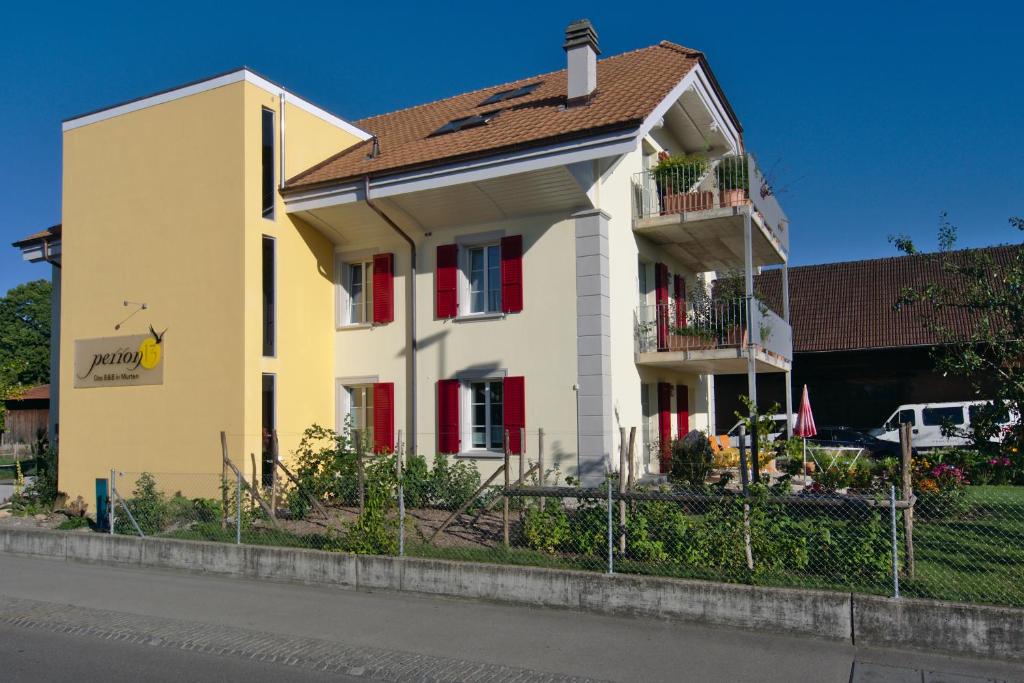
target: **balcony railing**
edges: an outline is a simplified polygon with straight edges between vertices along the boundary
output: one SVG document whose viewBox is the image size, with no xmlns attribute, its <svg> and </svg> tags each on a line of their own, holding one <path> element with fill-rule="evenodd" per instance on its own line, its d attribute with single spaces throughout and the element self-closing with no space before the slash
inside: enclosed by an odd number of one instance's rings
<svg viewBox="0 0 1024 683">
<path fill-rule="evenodd" d="M 787 219 L 776 199 L 771 188 L 751 154 L 706 159 L 689 157 L 677 164 L 652 169 L 633 175 L 633 203 L 634 217 L 639 219 L 670 215 L 681 215 L 688 219 L 698 220 L 700 212 L 737 207 L 751 206 L 776 240 L 784 254 L 788 252 L 789 244 Z"/>
<path fill-rule="evenodd" d="M 744 348 L 750 343 L 788 361 L 792 356 L 791 328 L 783 319 L 772 311 L 761 301 L 755 298 L 751 307 L 752 319 L 748 312 L 746 298 L 700 302 L 687 310 L 682 302 L 638 306 L 635 317 L 635 340 L 637 353 L 684 351 L 695 351 Z"/>
</svg>

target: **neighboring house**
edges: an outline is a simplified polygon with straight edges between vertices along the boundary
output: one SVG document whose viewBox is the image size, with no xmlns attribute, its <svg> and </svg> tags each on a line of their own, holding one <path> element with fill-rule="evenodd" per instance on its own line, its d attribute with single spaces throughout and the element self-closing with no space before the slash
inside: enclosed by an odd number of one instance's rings
<svg viewBox="0 0 1024 683">
<path fill-rule="evenodd" d="M 795 267 L 789 273 L 794 362 L 792 380 L 794 393 L 807 383 L 817 424 L 879 428 L 900 404 L 979 399 L 967 378 L 937 373 L 931 354 L 941 340 L 925 326 L 920 306 L 894 307 L 904 288 L 944 282 L 948 276 L 929 254 Z M 736 397 L 746 387 L 739 377 L 718 378 L 716 390 L 719 426 L 735 418 L 735 411 L 742 408 Z M 769 303 L 781 300 L 781 273 L 768 270 L 755 277 L 755 288 Z M 971 318 L 966 312 L 947 309 L 939 323 L 965 339 L 971 332 Z M 774 376 L 761 384 L 761 406 L 784 400 L 784 383 Z M 996 265 L 1008 264 L 1019 246 L 986 247 Z"/>
<path fill-rule="evenodd" d="M 18 393 L 16 397 L 5 400 L 4 429 L 0 436 L 0 445 L 24 444 L 31 446 L 40 441 L 40 437 L 48 439 L 48 429 L 50 398 L 50 385 L 39 385 Z"/>
<path fill-rule="evenodd" d="M 534 452 L 542 428 L 548 461 L 592 484 L 618 463 L 619 427 L 640 429 L 642 473 L 655 477 L 662 470 L 654 446 L 692 428 L 713 428 L 713 376 L 723 372 L 788 372 L 791 355 L 785 301 L 773 312 L 744 312 L 742 301 L 692 305 L 715 271 L 787 263 L 789 226 L 743 141 L 739 122 L 702 53 L 667 42 L 598 61 L 597 36 L 588 22 L 577 22 L 566 31 L 564 69 L 349 123 L 245 69 L 68 120 L 64 124 L 63 260 L 60 328 L 61 490 L 87 496 L 96 478 L 111 470 L 220 473 L 222 430 L 230 457 L 247 470 L 275 432 L 286 458 L 311 423 L 362 429 L 378 452 L 397 447 L 472 459 L 487 476 L 500 460 L 506 430 L 512 452 Z M 705 173 L 670 192 L 649 173 L 660 152 L 705 154 Z M 708 311 L 736 314 L 709 325 Z"/>
</svg>

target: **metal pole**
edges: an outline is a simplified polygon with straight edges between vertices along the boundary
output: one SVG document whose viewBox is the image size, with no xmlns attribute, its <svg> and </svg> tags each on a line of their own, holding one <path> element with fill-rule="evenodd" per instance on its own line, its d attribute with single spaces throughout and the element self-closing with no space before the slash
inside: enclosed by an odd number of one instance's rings
<svg viewBox="0 0 1024 683">
<path fill-rule="evenodd" d="M 240 472 L 236 472 L 236 545 L 240 545 L 241 539 L 242 509 L 242 476 Z"/>
<path fill-rule="evenodd" d="M 892 564 L 893 586 L 893 596 L 895 600 L 900 598 L 898 566 L 898 546 L 896 520 L 896 499 L 895 486 L 891 484 L 890 499 L 891 535 L 892 545 Z"/>
<path fill-rule="evenodd" d="M 110 482 L 108 496 L 109 501 L 108 504 L 109 531 L 112 536 L 114 534 L 115 518 L 115 513 L 114 509 L 115 501 L 116 471 L 112 469 L 110 473 Z"/>
<path fill-rule="evenodd" d="M 608 569 L 607 573 L 610 575 L 614 573 L 613 558 L 613 540 L 612 489 L 610 471 L 608 471 L 606 475 L 607 499 L 607 533 L 608 555 Z"/>
<path fill-rule="evenodd" d="M 398 441 L 395 455 L 396 459 L 397 492 L 398 498 L 399 524 L 398 536 L 399 546 L 399 557 L 404 556 L 405 537 L 404 532 L 405 511 L 404 496 L 404 486 L 403 481 L 404 477 L 403 456 L 402 430 L 398 430 Z"/>
</svg>

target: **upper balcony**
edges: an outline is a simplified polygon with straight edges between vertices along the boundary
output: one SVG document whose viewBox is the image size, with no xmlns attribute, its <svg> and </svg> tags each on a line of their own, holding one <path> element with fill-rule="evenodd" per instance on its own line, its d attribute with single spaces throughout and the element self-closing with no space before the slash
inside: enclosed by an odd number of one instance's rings
<svg viewBox="0 0 1024 683">
<path fill-rule="evenodd" d="M 789 247 L 788 221 L 753 156 L 746 154 L 707 159 L 692 155 L 661 161 L 655 168 L 633 175 L 633 231 L 660 245 L 687 267 L 695 272 L 724 271 L 746 267 L 744 230 L 745 216 L 750 215 L 752 238 L 752 267 L 787 263 Z"/>
<path fill-rule="evenodd" d="M 753 353 L 757 372 L 785 372 L 791 368 L 792 352 L 792 333 L 790 325 L 758 299 L 754 298 L 749 308 L 745 297 L 697 302 L 686 312 L 677 302 L 640 306 L 635 312 L 635 355 L 637 364 L 656 366 L 671 366 L 679 370 L 707 374 L 740 374 L 748 371 L 748 351 Z"/>
</svg>

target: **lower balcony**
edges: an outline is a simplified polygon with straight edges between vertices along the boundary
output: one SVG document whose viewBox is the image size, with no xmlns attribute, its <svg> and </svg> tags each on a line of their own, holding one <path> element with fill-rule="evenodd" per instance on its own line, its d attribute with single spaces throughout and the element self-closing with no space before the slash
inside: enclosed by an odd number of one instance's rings
<svg viewBox="0 0 1024 683">
<path fill-rule="evenodd" d="M 745 298 L 714 300 L 699 303 L 687 309 L 674 302 L 637 307 L 635 318 L 635 355 L 637 364 L 652 366 L 670 366 L 683 371 L 713 375 L 746 373 L 748 369 L 748 354 L 753 354 L 757 373 L 785 372 L 790 370 L 792 357 L 792 334 L 790 325 L 758 299 L 753 299 L 750 306 Z"/>
</svg>

